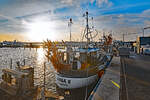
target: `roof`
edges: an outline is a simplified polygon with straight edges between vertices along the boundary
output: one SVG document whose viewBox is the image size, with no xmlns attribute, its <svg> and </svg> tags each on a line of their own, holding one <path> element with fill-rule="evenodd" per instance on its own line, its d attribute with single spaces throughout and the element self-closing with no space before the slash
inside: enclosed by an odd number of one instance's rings
<svg viewBox="0 0 150 100">
<path fill-rule="evenodd" d="M 95 52 L 99 50 L 99 48 L 91 48 L 85 49 L 87 48 L 83 49 L 85 48 L 81 48 L 80 47 L 79 52 L 85 53 L 86 52 L 90 53 L 91 52 Z"/>
</svg>

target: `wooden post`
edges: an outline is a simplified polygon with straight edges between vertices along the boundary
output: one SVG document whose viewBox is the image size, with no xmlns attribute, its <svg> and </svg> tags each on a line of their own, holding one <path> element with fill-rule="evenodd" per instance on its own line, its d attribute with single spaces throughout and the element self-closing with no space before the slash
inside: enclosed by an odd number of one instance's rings
<svg viewBox="0 0 150 100">
<path fill-rule="evenodd" d="M 25 67 L 25 58 L 23 61 Z"/>
<path fill-rule="evenodd" d="M 10 69 L 12 69 L 12 59 L 10 59 Z"/>
<path fill-rule="evenodd" d="M 44 62 L 44 92 L 45 90 L 45 72 L 46 66 L 46 62 Z"/>
</svg>

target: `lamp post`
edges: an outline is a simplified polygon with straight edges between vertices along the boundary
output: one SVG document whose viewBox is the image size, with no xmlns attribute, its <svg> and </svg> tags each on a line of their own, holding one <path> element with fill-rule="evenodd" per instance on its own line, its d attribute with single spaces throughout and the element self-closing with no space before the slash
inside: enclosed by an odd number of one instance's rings
<svg viewBox="0 0 150 100">
<path fill-rule="evenodd" d="M 123 34 L 123 41 L 124 43 L 124 38 L 125 34 L 123 32 L 122 36 Z"/>
<path fill-rule="evenodd" d="M 142 29 L 143 35 L 144 38 L 144 28 Z"/>
<path fill-rule="evenodd" d="M 143 38 L 144 36 L 144 30 L 149 29 L 150 29 L 150 27 L 146 27 L 142 29 L 143 33 Z"/>
</svg>

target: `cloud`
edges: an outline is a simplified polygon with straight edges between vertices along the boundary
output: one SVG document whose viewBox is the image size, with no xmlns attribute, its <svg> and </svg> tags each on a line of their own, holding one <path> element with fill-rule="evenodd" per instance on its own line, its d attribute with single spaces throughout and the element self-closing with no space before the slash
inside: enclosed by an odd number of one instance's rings
<svg viewBox="0 0 150 100">
<path fill-rule="evenodd" d="M 11 17 L 0 14 L 0 16 L 2 20 L 5 19 L 10 20 L 8 21 L 19 22 L 17 20 Z"/>
<path fill-rule="evenodd" d="M 142 28 L 150 26 L 150 17 L 149 19 L 150 10 L 146 10 L 141 13 L 135 13 L 137 14 L 133 13 L 127 14 L 128 13 L 122 14 L 115 14 L 103 15 L 97 16 L 95 19 L 95 23 L 97 27 L 98 25 L 98 29 L 101 29 L 101 31 L 105 31 L 108 34 L 111 30 L 114 31 L 114 35 L 116 39 L 120 39 L 122 38 L 122 34 L 124 33 L 128 33 L 131 35 L 126 35 L 126 40 L 135 40 L 136 38 L 136 36 L 142 36 Z M 148 30 L 146 30 L 145 33 L 148 36 L 150 36 L 150 31 Z M 130 34 L 132 33 L 138 33 L 136 34 Z"/>
<path fill-rule="evenodd" d="M 116 12 L 120 11 L 124 11 L 128 9 L 134 9 L 136 7 L 137 8 L 143 6 L 149 6 L 150 4 L 150 3 L 137 3 L 133 4 L 123 5 L 119 5 L 117 6 L 112 4 L 112 6 L 107 6 L 103 8 L 97 10 L 93 13 L 100 12 L 102 14 L 118 13 Z M 127 11 L 126 13 L 128 13 Z M 110 1 L 110 3 L 111 3 L 111 2 Z"/>
<path fill-rule="evenodd" d="M 113 3 L 111 1 L 107 0 L 90 0 L 92 4 L 93 3 L 96 2 L 96 4 L 100 7 L 109 7 L 113 5 Z"/>
<path fill-rule="evenodd" d="M 33 23 L 36 19 L 43 20 L 49 22 L 53 21 L 53 22 L 58 24 L 56 28 L 57 32 L 57 33 L 61 34 L 64 39 L 66 36 L 69 37 L 69 30 L 67 26 L 69 18 L 71 17 L 73 18 L 72 33 L 73 33 L 75 37 L 79 34 L 81 33 L 85 24 L 82 15 L 86 9 L 86 7 L 83 8 L 81 5 L 83 4 L 87 5 L 89 4 L 89 0 L 15 0 L 11 1 L 11 4 L 8 4 L 2 7 L 0 3 L 1 8 L 0 9 L 0 32 L 7 33 L 9 32 L 14 33 L 22 33 L 26 32 L 25 23 Z M 141 32 L 141 27 L 148 26 L 150 25 L 150 17 L 149 19 L 150 14 L 150 10 L 146 10 L 141 13 L 129 14 L 131 13 L 115 14 L 108 14 L 106 13 L 113 12 L 117 12 L 117 11 L 126 9 L 134 7 L 139 7 L 142 5 L 149 5 L 145 3 L 144 3 L 120 6 L 116 6 L 109 0 L 90 0 L 91 5 L 92 4 L 96 3 L 99 9 L 89 9 L 90 16 L 91 15 L 95 15 L 94 23 L 97 29 L 101 31 L 101 33 L 104 28 L 107 33 L 111 30 L 116 31 L 117 35 L 121 32 Z M 62 9 L 67 9 L 66 13 L 63 11 L 61 12 Z M 121 36 L 120 34 L 118 37 Z"/>
<path fill-rule="evenodd" d="M 109 2 L 108 0 L 96 0 L 96 2 L 99 5 L 100 8 L 101 6 L 104 7 L 105 5 L 108 5 L 109 7 L 112 6 L 112 2 Z M 103 6 L 102 6 L 103 5 Z"/>
<path fill-rule="evenodd" d="M 71 5 L 73 4 L 73 0 L 61 0 L 61 3 Z"/>
<path fill-rule="evenodd" d="M 69 19 L 65 17 L 70 15 L 75 16 L 79 16 L 79 7 L 76 7 L 81 4 L 80 0 L 13 0 L 12 5 L 8 4 L 3 7 L 1 7 L 0 12 L 0 32 L 7 32 L 5 33 L 12 32 L 12 33 L 15 32 L 20 33 L 24 31 L 24 26 L 22 22 L 31 22 L 35 19 L 40 17 L 40 18 L 44 17 L 48 19 L 54 20 L 55 22 L 62 21 L 66 21 L 66 27 Z M 58 8 L 62 8 L 65 7 L 71 7 L 68 9 L 73 9 L 67 13 L 54 13 L 54 11 Z M 82 2 L 88 2 L 84 0 L 83 0 Z M 74 13 L 73 11 L 74 9 Z"/>
</svg>

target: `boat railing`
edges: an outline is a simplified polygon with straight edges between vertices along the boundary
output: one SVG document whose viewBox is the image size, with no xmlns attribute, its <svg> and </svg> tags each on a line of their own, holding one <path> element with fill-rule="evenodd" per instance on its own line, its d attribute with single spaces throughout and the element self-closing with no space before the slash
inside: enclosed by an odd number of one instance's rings
<svg viewBox="0 0 150 100">
<path fill-rule="evenodd" d="M 77 77 L 75 78 L 84 77 L 88 77 L 94 75 L 100 70 L 103 70 L 99 68 L 101 65 L 105 65 L 108 61 L 109 63 L 109 60 L 106 55 L 102 58 L 104 59 L 102 59 L 98 62 L 100 63 L 95 66 L 90 66 L 87 68 L 82 70 L 80 69 L 75 70 L 73 69 L 64 69 L 60 70 L 58 74 L 60 74 L 60 76 L 71 77 Z"/>
<path fill-rule="evenodd" d="M 96 66 L 90 66 L 87 68 L 83 70 L 79 69 L 77 70 L 71 69 L 67 70 L 69 69 L 64 69 L 60 70 L 58 74 L 60 74 L 60 76 L 74 77 L 78 78 L 79 77 L 88 77 L 96 74 L 99 70 L 99 66 L 103 64 L 102 63 Z M 88 76 L 87 74 L 88 72 Z"/>
</svg>

